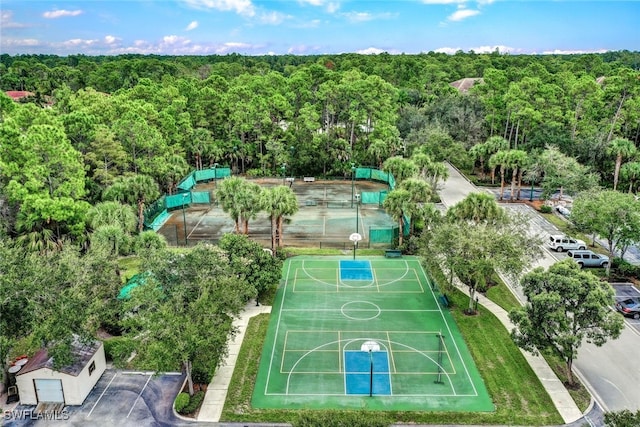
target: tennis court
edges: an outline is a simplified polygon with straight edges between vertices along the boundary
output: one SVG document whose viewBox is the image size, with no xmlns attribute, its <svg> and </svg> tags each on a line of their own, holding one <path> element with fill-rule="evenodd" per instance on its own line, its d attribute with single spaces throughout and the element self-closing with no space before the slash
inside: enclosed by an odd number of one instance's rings
<svg viewBox="0 0 640 427">
<path fill-rule="evenodd" d="M 417 258 L 388 259 L 381 257 L 295 257 L 286 262 L 283 269 L 283 282 L 277 293 L 251 404 L 257 408 L 368 409 L 379 410 L 459 411 L 493 411 L 494 407 L 475 365 L 450 313 L 441 308 L 427 276 Z"/>
</svg>

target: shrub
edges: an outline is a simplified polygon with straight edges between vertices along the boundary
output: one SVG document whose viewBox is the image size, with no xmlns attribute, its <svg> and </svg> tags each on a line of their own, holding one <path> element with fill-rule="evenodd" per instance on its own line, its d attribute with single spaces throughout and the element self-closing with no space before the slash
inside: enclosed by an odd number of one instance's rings
<svg viewBox="0 0 640 427">
<path fill-rule="evenodd" d="M 190 397 L 189 402 L 183 409 L 182 414 L 190 414 L 194 413 L 198 409 L 199 409 L 203 400 L 205 395 L 205 391 L 197 391 L 194 395 Z"/>
<path fill-rule="evenodd" d="M 541 213 L 545 213 L 547 214 L 552 213 L 553 210 L 551 206 L 546 205 L 542 205 L 539 210 Z"/>
<path fill-rule="evenodd" d="M 194 365 L 191 373 L 193 382 L 200 384 L 209 384 L 212 378 L 212 374 L 204 367 L 200 365 Z"/>
<path fill-rule="evenodd" d="M 180 392 L 182 393 L 179 393 L 175 400 L 174 404 L 175 410 L 179 413 L 183 413 L 185 407 L 187 407 L 190 401 L 190 397 L 188 393 Z"/>
<path fill-rule="evenodd" d="M 630 263 L 623 259 L 616 257 L 612 263 L 612 268 L 614 268 L 619 275 L 626 277 L 633 277 L 637 278 L 640 273 L 640 268 Z"/>
</svg>

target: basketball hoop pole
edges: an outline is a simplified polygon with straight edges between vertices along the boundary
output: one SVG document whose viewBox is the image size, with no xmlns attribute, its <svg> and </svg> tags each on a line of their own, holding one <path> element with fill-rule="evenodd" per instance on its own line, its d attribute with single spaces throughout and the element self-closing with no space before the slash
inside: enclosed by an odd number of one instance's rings
<svg viewBox="0 0 640 427">
<path fill-rule="evenodd" d="M 370 390 L 369 397 L 372 397 L 373 391 L 373 363 L 372 354 L 372 350 L 370 347 L 369 351 L 370 361 Z"/>
</svg>

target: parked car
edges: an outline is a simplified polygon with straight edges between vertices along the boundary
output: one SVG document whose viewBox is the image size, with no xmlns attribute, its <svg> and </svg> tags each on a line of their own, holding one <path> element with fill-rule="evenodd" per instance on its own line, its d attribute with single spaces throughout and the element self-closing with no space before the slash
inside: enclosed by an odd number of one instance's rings
<svg viewBox="0 0 640 427">
<path fill-rule="evenodd" d="M 609 257 L 599 254 L 593 252 L 589 250 L 571 250 L 567 252 L 568 257 L 572 258 L 581 268 L 588 267 L 601 267 L 606 268 L 609 264 Z"/>
<path fill-rule="evenodd" d="M 587 246 L 585 242 L 581 240 L 572 238 L 564 235 L 551 235 L 548 242 L 549 247 L 554 250 L 558 252 L 562 252 L 566 250 L 586 250 Z"/>
<path fill-rule="evenodd" d="M 617 310 L 625 316 L 631 317 L 634 319 L 640 319 L 640 298 L 635 297 L 631 297 L 624 300 L 620 301 L 615 304 Z"/>
<path fill-rule="evenodd" d="M 556 209 L 560 214 L 566 217 L 568 217 L 570 214 L 571 212 L 572 211 L 564 206 L 557 206 Z"/>
</svg>

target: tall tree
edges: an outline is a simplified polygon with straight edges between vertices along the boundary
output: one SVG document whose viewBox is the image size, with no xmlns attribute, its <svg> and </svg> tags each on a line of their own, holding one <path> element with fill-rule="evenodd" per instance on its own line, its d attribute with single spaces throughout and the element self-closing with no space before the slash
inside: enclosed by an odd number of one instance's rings
<svg viewBox="0 0 640 427">
<path fill-rule="evenodd" d="M 565 361 L 568 380 L 570 384 L 574 383 L 572 364 L 584 339 L 601 347 L 609 339 L 618 338 L 624 325 L 621 315 L 609 309 L 614 302 L 614 291 L 608 283 L 600 281 L 598 277 L 589 272 L 581 270 L 573 260 L 569 259 L 553 264 L 546 272 L 540 267 L 524 276 L 521 283 L 527 302 L 526 306 L 511 311 L 509 317 L 516 327 L 511 334 L 516 344 L 525 350 L 535 354 L 546 349 L 553 349 Z"/>
<path fill-rule="evenodd" d="M 624 138 L 614 138 L 609 144 L 607 150 L 610 154 L 615 155 L 615 161 L 614 176 L 613 189 L 616 190 L 617 188 L 620 170 L 623 162 L 623 159 L 632 157 L 637 151 L 637 149 L 634 143 Z"/>
<path fill-rule="evenodd" d="M 602 237 L 606 240 L 610 259 L 614 258 L 616 251 L 620 251 L 623 256 L 627 248 L 632 244 L 640 242 L 640 201 L 635 200 L 634 195 L 611 190 L 605 190 L 580 193 L 575 199 L 571 213 L 571 218 L 574 223 L 586 231 Z M 607 265 L 607 271 L 611 267 Z"/>
<path fill-rule="evenodd" d="M 144 175 L 127 175 L 118 177 L 111 186 L 106 189 L 102 197 L 106 200 L 113 200 L 123 202 L 136 207 L 138 215 L 138 231 L 142 232 L 144 228 L 144 210 L 146 205 L 158 198 L 160 194 L 157 183 L 150 176 Z"/>
<path fill-rule="evenodd" d="M 388 214 L 399 224 L 399 245 L 402 246 L 405 221 L 405 215 L 411 211 L 412 202 L 411 201 L 411 193 L 407 190 L 401 188 L 397 188 L 389 193 L 383 202 L 383 207 Z"/>
<path fill-rule="evenodd" d="M 224 180 L 219 184 L 216 192 L 216 196 L 220 203 L 224 212 L 228 213 L 235 223 L 235 232 L 248 234 L 248 224 L 250 219 L 254 218 L 261 209 L 260 201 L 261 187 L 255 183 L 246 180 L 240 177 L 235 176 Z"/>
<path fill-rule="evenodd" d="M 284 218 L 294 214 L 299 210 L 297 198 L 291 189 L 285 186 L 278 186 L 270 189 L 265 189 L 262 194 L 261 201 L 262 208 L 266 211 L 270 218 L 271 224 L 271 250 L 275 256 L 277 249 L 283 245 L 284 223 Z"/>
<path fill-rule="evenodd" d="M 138 357 L 158 372 L 177 370 L 181 364 L 186 371 L 190 395 L 194 393 L 192 371 L 194 367 L 202 371 L 212 373 L 228 350 L 228 338 L 235 333 L 232 324 L 234 318 L 238 317 L 248 300 L 256 296 L 256 288 L 233 272 L 224 250 L 212 245 L 198 245 L 186 253 L 177 253 L 170 251 L 158 251 L 148 262 L 147 266 L 150 273 L 146 281 L 132 291 L 130 299 L 125 302 L 125 309 L 132 313 L 135 309 L 135 315 L 127 316 L 124 322 L 128 335 L 137 342 Z"/>
</svg>

